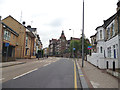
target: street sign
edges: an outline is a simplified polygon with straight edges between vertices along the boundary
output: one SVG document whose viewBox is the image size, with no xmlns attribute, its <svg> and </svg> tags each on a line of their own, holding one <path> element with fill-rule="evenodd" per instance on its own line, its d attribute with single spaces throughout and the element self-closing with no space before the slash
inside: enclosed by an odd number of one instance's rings
<svg viewBox="0 0 120 90">
<path fill-rule="evenodd" d="M 91 49 L 92 47 L 93 46 L 88 46 L 88 49 Z"/>
<path fill-rule="evenodd" d="M 8 47 L 9 45 L 9 43 L 5 43 L 5 47 Z"/>
<path fill-rule="evenodd" d="M 75 50 L 75 48 L 72 49 Z"/>
</svg>

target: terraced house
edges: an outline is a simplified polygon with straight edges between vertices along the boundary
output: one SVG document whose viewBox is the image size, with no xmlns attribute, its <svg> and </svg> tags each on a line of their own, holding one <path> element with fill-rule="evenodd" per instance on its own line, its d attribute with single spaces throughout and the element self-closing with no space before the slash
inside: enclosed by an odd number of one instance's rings
<svg viewBox="0 0 120 90">
<path fill-rule="evenodd" d="M 39 48 L 43 47 L 41 45 L 39 36 L 37 36 L 37 33 L 36 28 L 27 27 L 23 24 L 25 24 L 25 22 L 22 24 L 15 19 L 11 16 L 10 16 L 6 17 L 6 18 L 2 20 L 3 30 L 2 28 L 3 43 L 3 47 L 2 51 L 3 57 L 3 61 L 7 61 L 14 60 L 17 58 L 36 58 L 36 56 L 35 56 L 38 49 L 37 47 L 41 47 Z M 6 44 L 9 44 L 9 46 L 7 49 Z M 8 56 L 7 60 L 6 57 L 6 56 Z"/>
<path fill-rule="evenodd" d="M 24 58 L 25 51 L 24 53 L 25 47 L 25 40 L 26 30 L 25 26 L 20 23 L 15 19 L 11 16 L 9 16 L 2 20 L 3 24 L 4 23 L 12 29 L 17 33 L 20 34 L 18 35 L 20 36 L 15 39 L 17 40 L 15 44 L 16 48 L 15 46 L 15 52 L 17 52 L 17 54 L 15 54 L 15 57 L 18 58 Z"/>
<path fill-rule="evenodd" d="M 3 58 L 2 56 L 3 61 L 9 61 L 7 60 L 11 61 L 9 60 L 15 60 L 15 55 L 18 54 L 14 51 L 16 51 L 16 47 L 17 39 L 19 35 L 19 34 L 8 26 L 4 23 L 2 21 L 2 31 L 3 39 L 3 43 L 2 54 Z M 5 44 L 10 44 L 8 46 Z M 9 58 L 6 58 L 6 54 L 7 56 Z"/>
<path fill-rule="evenodd" d="M 103 25 L 96 28 L 97 33 L 96 34 L 96 43 L 97 41 L 96 46 L 97 51 L 96 53 L 92 53 L 92 56 L 88 56 L 89 60 L 88 58 L 89 62 L 90 62 L 96 66 L 97 66 L 102 69 L 111 69 L 120 68 L 120 67 L 118 67 L 118 63 L 119 47 L 119 35 L 118 35 L 120 24 L 119 26 L 120 14 L 120 2 L 119 0 L 117 4 L 118 8 L 117 6 L 117 11 L 116 13 L 106 20 L 104 20 L 104 24 Z"/>
</svg>

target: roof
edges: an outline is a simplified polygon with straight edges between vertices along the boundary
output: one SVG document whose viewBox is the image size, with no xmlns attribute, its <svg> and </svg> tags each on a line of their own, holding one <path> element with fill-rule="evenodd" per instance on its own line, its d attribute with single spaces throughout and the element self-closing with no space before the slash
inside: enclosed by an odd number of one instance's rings
<svg viewBox="0 0 120 90">
<path fill-rule="evenodd" d="M 3 25 L 11 31 L 14 35 L 19 36 L 19 34 L 8 26 L 4 23 L 2 22 Z"/>
<path fill-rule="evenodd" d="M 65 34 L 64 36 L 64 31 L 62 31 L 60 38 L 65 38 L 66 40 Z"/>
<path fill-rule="evenodd" d="M 23 26 L 22 24 L 10 15 L 5 18 L 3 20 L 8 18 L 9 17 L 10 17 Z M 24 27 L 25 27 L 25 26 L 24 25 Z"/>
<path fill-rule="evenodd" d="M 28 35 L 29 35 L 34 38 L 35 38 L 35 35 L 30 31 L 26 29 L 26 33 L 28 33 Z"/>
<path fill-rule="evenodd" d="M 90 36 L 90 38 L 95 37 L 97 33 L 94 35 Z"/>
<path fill-rule="evenodd" d="M 106 20 L 104 20 L 103 28 L 104 27 L 105 28 L 116 18 L 117 14 L 116 12 L 115 14 Z"/>
<path fill-rule="evenodd" d="M 98 26 L 95 30 L 97 30 L 99 28 L 103 27 L 103 24 L 102 26 Z"/>
<path fill-rule="evenodd" d="M 120 7 L 120 0 L 119 0 L 117 4 L 118 7 Z"/>
<path fill-rule="evenodd" d="M 80 38 L 71 37 L 71 40 L 80 40 Z"/>
</svg>

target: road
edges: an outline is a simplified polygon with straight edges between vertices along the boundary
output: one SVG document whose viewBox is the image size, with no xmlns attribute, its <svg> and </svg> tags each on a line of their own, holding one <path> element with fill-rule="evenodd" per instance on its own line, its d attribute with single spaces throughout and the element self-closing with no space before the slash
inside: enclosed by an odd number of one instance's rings
<svg viewBox="0 0 120 90">
<path fill-rule="evenodd" d="M 9 76 L 13 79 L 10 79 L 10 78 L 2 83 L 4 89 L 5 88 L 81 88 L 80 82 L 79 80 L 77 70 L 76 72 L 75 62 L 71 59 L 61 58 L 63 59 L 57 59 L 51 60 L 47 60 L 47 63 L 40 65 L 42 63 L 38 62 L 30 63 L 26 65 L 20 66 L 16 68 L 13 68 L 16 70 L 12 73 L 9 72 L 11 71 L 9 70 L 13 71 L 11 70 L 13 69 L 8 70 L 3 70 L 3 76 L 5 76 L 5 74 L 7 78 L 7 74 Z M 16 73 L 18 74 L 14 76 L 11 77 L 14 73 Z M 24 73 L 22 73 L 21 72 L 23 72 L 24 69 Z M 9 74 L 10 73 L 11 74 L 10 76 Z M 19 73 L 17 72 L 20 72 L 20 73 Z"/>
</svg>

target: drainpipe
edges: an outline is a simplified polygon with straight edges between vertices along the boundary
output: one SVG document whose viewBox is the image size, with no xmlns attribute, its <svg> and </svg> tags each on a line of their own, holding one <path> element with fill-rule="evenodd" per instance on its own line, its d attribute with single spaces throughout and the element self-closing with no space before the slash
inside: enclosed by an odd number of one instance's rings
<svg viewBox="0 0 120 90">
<path fill-rule="evenodd" d="M 120 11 L 118 11 L 117 15 L 118 27 L 118 68 L 120 68 L 120 36 L 119 23 L 119 13 Z"/>
</svg>

